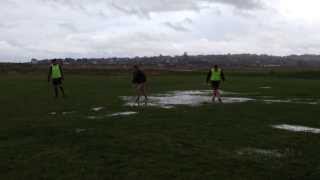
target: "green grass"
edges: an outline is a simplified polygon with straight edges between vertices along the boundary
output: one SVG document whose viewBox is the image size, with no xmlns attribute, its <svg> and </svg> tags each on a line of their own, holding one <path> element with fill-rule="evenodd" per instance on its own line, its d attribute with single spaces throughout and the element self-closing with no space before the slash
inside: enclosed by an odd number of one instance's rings
<svg viewBox="0 0 320 180">
<path fill-rule="evenodd" d="M 130 80 L 130 74 L 100 75 L 66 74 L 65 88 L 69 98 L 56 100 L 52 96 L 51 86 L 45 81 L 45 75 L 25 75 L 1 76 L 0 112 L 1 116 L 0 137 L 0 179 L 50 179 L 54 180 L 59 179 L 140 179 L 220 179 L 278 179 L 315 180 L 320 179 L 320 134 L 296 133 L 273 129 L 269 125 L 278 124 L 295 124 L 320 128 L 320 105 L 313 105 L 284 103 L 266 104 L 259 101 L 239 104 L 205 105 L 197 108 L 182 106 L 172 109 L 148 108 L 140 109 L 124 107 L 122 101 L 118 96 L 133 95 Z M 292 74 L 284 73 L 267 74 L 249 73 L 231 73 L 223 86 L 223 90 L 242 93 L 249 97 L 273 96 L 278 99 L 285 98 L 320 98 L 320 81 L 316 76 L 316 71 L 308 74 L 315 74 L 310 78 L 297 72 Z M 174 90 L 196 90 L 209 88 L 204 84 L 206 73 L 166 73 L 149 77 L 149 93 L 159 93 Z M 246 154 L 240 155 L 237 151 L 248 148 L 275 150 L 283 154 L 282 158 L 257 154 Z M 106 117 L 102 119 L 90 120 L 87 116 L 109 114 L 123 111 L 139 111 L 138 115 L 123 117 Z M 100 112 L 93 112 L 89 109 L 96 106 L 102 106 L 106 108 Z M 77 111 L 73 114 L 61 115 L 65 111 Z M 273 89 L 260 89 L 261 86 L 271 86 Z M 58 112 L 56 116 L 49 115 L 50 112 Z M 87 130 L 77 134 L 76 129 Z"/>
</svg>

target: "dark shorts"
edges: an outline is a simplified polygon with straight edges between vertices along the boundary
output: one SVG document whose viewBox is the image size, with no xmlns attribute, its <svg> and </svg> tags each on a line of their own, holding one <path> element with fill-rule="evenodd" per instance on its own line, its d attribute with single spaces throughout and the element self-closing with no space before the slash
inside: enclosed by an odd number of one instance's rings
<svg viewBox="0 0 320 180">
<path fill-rule="evenodd" d="M 144 80 L 139 80 L 132 83 L 137 85 L 141 84 L 145 84 L 147 82 Z"/>
<path fill-rule="evenodd" d="M 213 89 L 219 89 L 220 87 L 220 82 L 222 81 L 211 81 L 211 85 Z"/>
<path fill-rule="evenodd" d="M 58 86 L 62 84 L 62 79 L 60 78 L 55 78 L 57 79 L 52 79 L 52 83 L 54 86 Z"/>
</svg>

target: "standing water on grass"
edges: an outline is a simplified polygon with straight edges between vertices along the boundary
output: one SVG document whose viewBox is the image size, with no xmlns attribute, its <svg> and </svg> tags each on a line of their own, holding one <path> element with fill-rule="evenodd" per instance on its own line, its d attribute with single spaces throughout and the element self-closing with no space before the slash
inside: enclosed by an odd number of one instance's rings
<svg viewBox="0 0 320 180">
<path fill-rule="evenodd" d="M 197 106 L 203 105 L 203 104 L 213 102 L 211 101 L 212 95 L 211 96 L 212 91 L 210 90 L 197 90 L 193 91 L 174 91 L 163 94 L 156 94 L 152 96 L 149 96 L 148 101 L 146 104 L 148 106 L 152 106 L 157 107 L 166 108 L 168 109 L 173 108 L 178 105 Z M 251 101 L 255 100 L 254 99 L 243 97 L 222 97 L 223 104 L 224 103 L 241 103 Z M 122 97 L 123 100 L 126 101 L 126 106 L 137 106 L 138 104 L 134 101 L 135 97 L 129 97 L 125 96 L 127 97 Z M 221 94 L 226 95 L 234 95 L 238 93 L 227 92 L 221 91 Z M 143 105 L 143 102 L 140 104 Z"/>
<path fill-rule="evenodd" d="M 93 110 L 91 111 L 93 111 L 97 112 L 102 110 L 103 109 L 105 108 L 103 107 L 95 107 L 91 109 Z"/>
<path fill-rule="evenodd" d="M 320 129 L 309 127 L 301 126 L 293 125 L 283 124 L 281 125 L 277 125 L 271 126 L 274 128 L 284 130 L 295 132 L 304 132 L 309 133 L 320 134 Z"/>
<path fill-rule="evenodd" d="M 121 112 L 117 113 L 111 114 L 108 116 L 112 117 L 119 116 L 128 116 L 137 114 L 137 112 Z"/>
</svg>

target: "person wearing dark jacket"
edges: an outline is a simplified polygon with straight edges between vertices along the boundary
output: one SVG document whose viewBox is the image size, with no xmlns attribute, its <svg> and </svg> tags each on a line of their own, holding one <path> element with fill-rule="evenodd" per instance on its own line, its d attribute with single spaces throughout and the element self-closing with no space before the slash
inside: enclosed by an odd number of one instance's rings
<svg viewBox="0 0 320 180">
<path fill-rule="evenodd" d="M 144 72 L 136 65 L 134 67 L 133 77 L 132 82 L 135 88 L 137 93 L 137 97 L 136 102 L 139 102 L 141 96 L 143 95 L 145 97 L 145 101 L 149 100 L 148 99 L 146 92 L 146 86 L 147 78 Z"/>
<path fill-rule="evenodd" d="M 213 90 L 213 94 L 212 101 L 215 102 L 215 98 L 217 97 L 219 102 L 223 103 L 222 102 L 222 101 L 219 89 L 220 89 L 220 87 L 221 81 L 225 81 L 225 77 L 224 73 L 222 69 L 217 66 L 219 65 L 215 65 L 214 68 L 210 69 L 210 71 L 208 73 L 207 78 L 206 80 L 208 84 L 211 83 L 211 86 Z"/>
</svg>

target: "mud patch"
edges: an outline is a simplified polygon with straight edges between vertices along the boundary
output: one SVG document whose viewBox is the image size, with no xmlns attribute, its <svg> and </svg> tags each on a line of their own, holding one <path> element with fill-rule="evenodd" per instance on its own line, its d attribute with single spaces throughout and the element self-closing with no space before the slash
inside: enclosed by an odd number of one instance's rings
<svg viewBox="0 0 320 180">
<path fill-rule="evenodd" d="M 302 132 L 309 133 L 320 134 L 320 129 L 316 128 L 309 127 L 303 126 L 293 125 L 284 124 L 280 125 L 274 125 L 271 127 L 278 129 L 285 130 L 293 132 Z"/>
<path fill-rule="evenodd" d="M 119 116 L 128 116 L 137 114 L 137 112 L 119 112 L 117 113 L 116 113 L 108 115 L 108 116 L 112 117 Z"/>
<path fill-rule="evenodd" d="M 124 105 L 129 106 L 135 106 L 144 105 L 154 107 L 159 107 L 163 108 L 168 109 L 174 108 L 176 106 L 183 105 L 195 107 L 196 106 L 200 106 L 207 103 L 211 103 L 211 95 L 212 91 L 210 90 L 197 90 L 195 91 L 175 91 L 169 92 L 165 94 L 156 94 L 152 96 L 149 96 L 149 100 L 147 102 L 137 103 L 135 101 L 135 97 L 120 97 L 127 103 Z M 250 101 L 254 101 L 254 99 L 242 97 L 222 97 L 223 104 L 224 103 L 242 103 Z M 221 91 L 222 96 L 223 95 L 231 95 L 236 94 L 238 93 L 227 92 Z"/>
<path fill-rule="evenodd" d="M 242 149 L 238 151 L 237 150 L 237 154 L 243 156 L 248 156 L 257 155 L 267 157 L 275 158 L 279 158 L 283 157 L 283 154 L 279 152 L 276 150 L 256 149 L 258 148 L 244 148 L 246 149 Z"/>
</svg>

